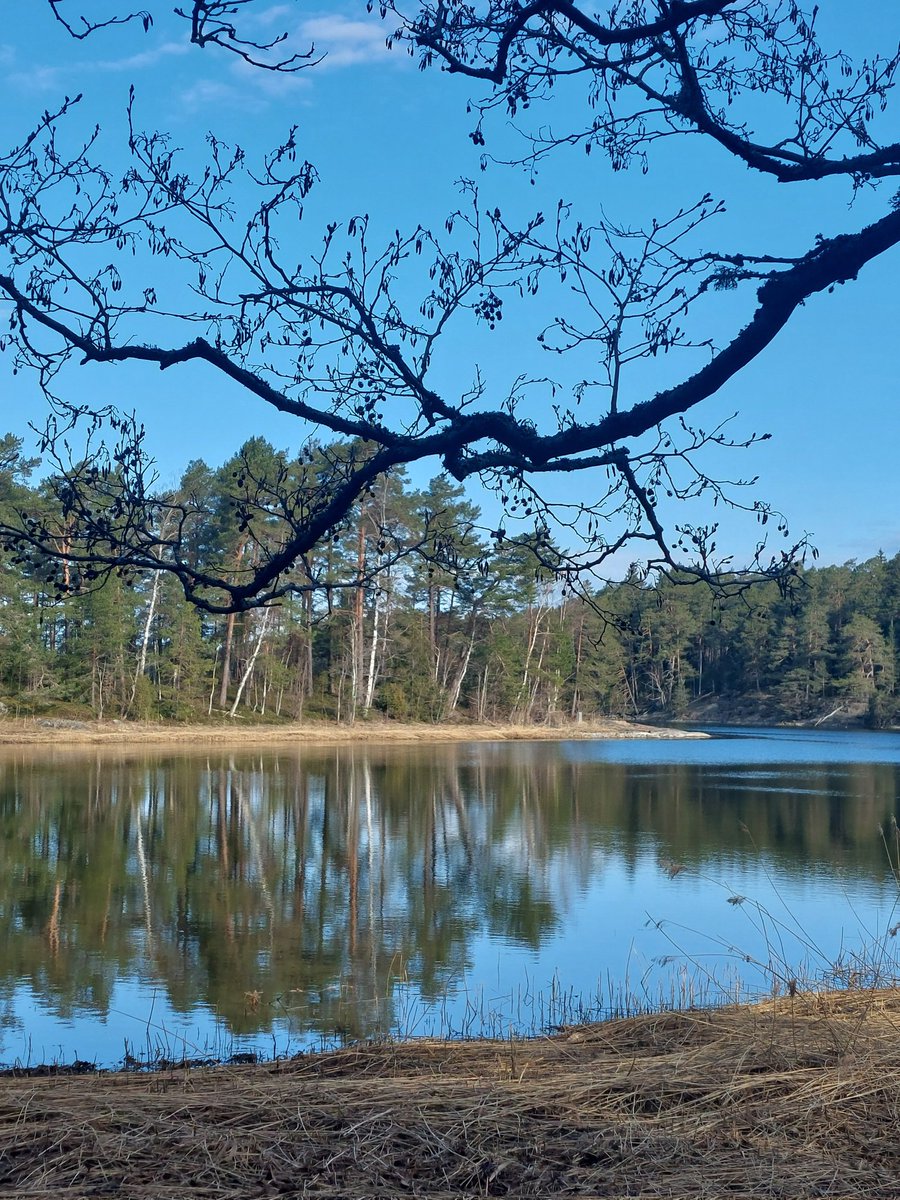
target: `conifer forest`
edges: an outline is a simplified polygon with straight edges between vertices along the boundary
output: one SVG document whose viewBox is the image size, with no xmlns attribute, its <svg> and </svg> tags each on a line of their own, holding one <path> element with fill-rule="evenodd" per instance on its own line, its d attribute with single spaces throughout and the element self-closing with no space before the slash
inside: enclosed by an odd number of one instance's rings
<svg viewBox="0 0 900 1200">
<path fill-rule="evenodd" d="M 900 627 L 900 556 L 799 570 L 789 587 L 775 581 L 729 590 L 630 571 L 621 583 L 572 592 L 552 566 L 552 546 L 538 527 L 533 537 L 500 538 L 454 482 L 442 474 L 417 491 L 401 469 L 382 478 L 357 504 L 341 530 L 301 564 L 307 582 L 277 604 L 218 615 L 186 600 L 178 579 L 163 571 L 61 579 L 59 561 L 43 562 L 38 552 L 5 555 L 0 570 L 0 695 L 9 715 L 193 721 L 223 715 L 258 720 L 325 718 L 347 723 L 370 718 L 432 722 L 466 720 L 558 724 L 601 716 L 779 720 L 860 719 L 877 728 L 898 721 L 897 664 Z M 261 520 L 265 490 L 284 492 L 292 475 L 317 471 L 314 454 L 296 460 L 257 437 L 216 468 L 196 460 L 187 467 L 166 511 L 185 523 L 179 535 L 190 543 L 194 570 L 237 575 L 266 556 L 266 537 L 279 538 L 277 507 Z M 32 512 L 66 544 L 65 480 L 47 473 L 10 434 L 0 441 L 0 503 L 7 512 Z M 254 518 L 247 517 L 246 495 L 253 488 Z M 331 447 L 322 456 L 354 452 L 352 447 Z"/>
</svg>

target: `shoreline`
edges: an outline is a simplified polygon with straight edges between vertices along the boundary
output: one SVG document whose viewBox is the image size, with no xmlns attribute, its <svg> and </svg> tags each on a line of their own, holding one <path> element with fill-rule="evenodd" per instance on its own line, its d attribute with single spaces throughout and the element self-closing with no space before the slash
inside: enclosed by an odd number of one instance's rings
<svg viewBox="0 0 900 1200">
<path fill-rule="evenodd" d="M 404 724 L 382 721 L 363 721 L 350 725 L 311 721 L 277 725 L 247 724 L 230 721 L 206 724 L 65 720 L 57 718 L 6 718 L 0 719 L 0 748 L 43 746 L 68 749 L 103 746 L 133 749 L 147 747 L 207 748 L 217 746 L 235 748 L 267 746 L 280 749 L 348 744 L 409 745 L 419 744 L 506 741 L 617 740 L 640 739 L 674 740 L 707 739 L 709 735 L 700 731 L 668 728 L 612 718 L 559 725 Z"/>
<path fill-rule="evenodd" d="M 412 1195 L 444 1200 L 490 1195 L 675 1196 L 682 1198 L 838 1195 L 900 1197 L 900 1146 L 896 1138 L 896 1097 L 900 1079 L 900 988 L 839 992 L 804 992 L 750 1004 L 698 1010 L 661 1011 L 573 1027 L 530 1040 L 384 1042 L 256 1064 L 0 1079 L 0 1189 L 5 1196 L 44 1200 L 63 1195 L 107 1195 L 209 1200 L 240 1195 L 347 1197 Z"/>
</svg>

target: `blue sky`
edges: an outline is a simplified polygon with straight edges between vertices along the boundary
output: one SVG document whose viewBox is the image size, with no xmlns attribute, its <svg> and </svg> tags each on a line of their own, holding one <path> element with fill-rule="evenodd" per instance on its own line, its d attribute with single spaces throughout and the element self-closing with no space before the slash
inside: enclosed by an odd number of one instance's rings
<svg viewBox="0 0 900 1200">
<path fill-rule="evenodd" d="M 695 200 L 707 189 L 725 201 L 728 211 L 719 221 L 722 245 L 736 237 L 749 252 L 804 253 L 816 234 L 857 228 L 884 212 L 892 187 L 864 194 L 851 206 L 847 185 L 827 182 L 788 190 L 726 162 L 718 150 L 681 140 L 667 142 L 652 158 L 650 173 L 612 175 L 599 159 L 571 151 L 546 160 L 533 186 L 523 173 L 493 166 L 482 174 L 465 107 L 477 86 L 435 71 L 421 73 L 403 51 L 385 50 L 385 24 L 366 14 L 364 0 L 333 4 L 279 3 L 259 7 L 259 31 L 290 29 L 300 47 L 313 42 L 325 59 L 314 68 L 289 77 L 255 71 L 213 48 L 202 51 L 187 46 L 182 23 L 163 14 L 146 35 L 137 24 L 74 43 L 52 20 L 44 0 L 33 0 L 8 12 L 0 38 L 0 130 L 4 147 L 20 138 L 40 111 L 81 90 L 84 123 L 101 122 L 113 162 L 119 153 L 128 85 L 135 84 L 138 120 L 146 127 L 168 129 L 179 146 L 200 147 L 207 129 L 260 154 L 297 123 L 301 149 L 322 176 L 297 237 L 318 239 L 325 221 L 368 211 L 375 231 L 441 223 L 458 202 L 455 180 L 477 176 L 485 202 L 521 214 L 571 199 L 590 221 L 599 209 L 624 223 Z M 767 352 L 692 417 L 708 428 L 735 412 L 734 434 L 768 431 L 773 439 L 749 451 L 710 456 L 706 464 L 723 475 L 760 478 L 754 491 L 788 515 L 793 533 L 809 532 L 826 563 L 900 551 L 897 295 L 897 251 L 868 267 L 856 282 L 809 302 Z M 254 433 L 292 449 L 301 439 L 291 422 L 248 400 L 199 368 L 166 375 L 133 367 L 73 370 L 65 379 L 68 398 L 88 397 L 137 409 L 164 482 L 173 481 L 192 457 L 218 464 Z M 448 342 L 437 376 L 451 394 L 466 386 L 477 363 L 498 397 L 525 362 L 538 374 L 542 360 L 534 341 L 541 314 L 524 309 L 492 336 L 466 331 Z M 894 5 L 872 0 L 847 15 L 846 6 L 826 5 L 825 30 L 847 49 L 890 51 L 900 38 L 900 15 Z M 2 427 L 20 433 L 42 419 L 43 403 L 33 382 L 0 362 L 4 402 Z M 719 344 L 739 328 L 743 309 L 720 295 L 705 313 L 708 330 Z M 564 125 L 580 99 L 562 89 L 552 104 L 530 114 L 530 120 Z M 519 139 L 498 113 L 487 127 L 489 150 L 514 154 Z M 719 540 L 740 555 L 752 544 L 757 530 L 736 519 Z M 670 370 L 687 374 L 688 359 L 656 368 L 637 380 L 651 394 Z M 111 1 L 93 0 L 84 10 L 115 11 Z M 585 485 L 569 479 L 558 486 L 558 495 Z M 897 115 L 881 132 L 897 138 Z"/>
</svg>

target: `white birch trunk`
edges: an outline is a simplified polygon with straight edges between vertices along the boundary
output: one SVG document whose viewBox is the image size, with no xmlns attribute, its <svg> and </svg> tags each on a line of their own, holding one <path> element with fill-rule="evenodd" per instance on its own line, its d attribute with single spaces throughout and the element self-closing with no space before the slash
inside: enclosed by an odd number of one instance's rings
<svg viewBox="0 0 900 1200">
<path fill-rule="evenodd" d="M 444 718 L 448 717 L 455 711 L 458 704 L 462 685 L 466 676 L 474 646 L 475 632 L 473 627 L 462 663 L 453 681 L 444 710 Z"/>
<path fill-rule="evenodd" d="M 364 703 L 364 710 L 367 714 L 372 708 L 377 674 L 376 670 L 377 654 L 379 639 L 379 622 L 381 610 L 381 590 L 376 587 L 375 596 L 372 635 L 369 657 L 368 674 L 366 684 L 366 691 Z"/>
<path fill-rule="evenodd" d="M 542 601 L 536 609 L 534 621 L 530 631 L 522 680 L 515 705 L 516 714 L 522 715 L 522 707 L 528 693 L 529 686 L 531 661 L 541 628 L 541 623 L 544 613 L 544 605 Z M 528 705 L 528 711 L 532 708 L 533 700 Z"/>
<path fill-rule="evenodd" d="M 161 571 L 155 571 L 153 575 L 153 582 L 147 614 L 143 629 L 139 659 L 133 682 L 131 700 L 133 704 L 138 682 L 145 672 L 146 668 L 149 640 L 152 624 L 155 617 L 159 591 Z"/>
<path fill-rule="evenodd" d="M 253 651 L 241 679 L 231 708 L 228 713 L 231 718 L 235 717 L 243 692 L 251 676 L 265 637 L 267 627 L 272 608 L 265 608 L 263 612 L 263 616 L 258 635 Z"/>
</svg>

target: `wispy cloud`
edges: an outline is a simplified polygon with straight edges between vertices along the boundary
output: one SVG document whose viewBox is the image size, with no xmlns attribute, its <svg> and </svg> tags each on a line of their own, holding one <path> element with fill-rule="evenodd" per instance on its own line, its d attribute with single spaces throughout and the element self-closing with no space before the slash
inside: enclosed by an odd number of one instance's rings
<svg viewBox="0 0 900 1200">
<path fill-rule="evenodd" d="M 60 67 L 34 65 L 25 70 L 14 71 L 7 75 L 7 83 L 14 89 L 28 93 L 46 92 L 58 89 L 63 86 L 67 73 Z"/>
<path fill-rule="evenodd" d="M 312 69 L 287 72 L 264 70 L 239 58 L 231 60 L 228 80 L 197 80 L 181 94 L 180 100 L 188 111 L 199 112 L 217 107 L 243 108 L 252 112 L 260 112 L 271 103 L 304 103 L 304 94 L 312 89 L 316 75 L 322 70 L 337 69 L 388 61 L 389 52 L 385 44 L 386 26 L 379 21 L 353 20 L 339 13 L 310 17 L 291 27 L 292 6 L 277 4 L 254 15 L 253 23 L 267 32 L 263 37 L 278 35 L 282 30 L 290 31 L 288 39 L 261 57 L 275 62 L 295 52 L 305 55 L 314 48 Z M 405 62 L 405 56 L 397 54 L 394 61 Z"/>
<path fill-rule="evenodd" d="M 92 65 L 94 70 L 117 72 L 132 70 L 139 70 L 157 65 L 161 61 L 168 58 L 182 56 L 190 52 L 191 48 L 189 43 L 185 42 L 169 42 L 163 43 L 156 47 L 118 60 L 102 60 Z M 79 69 L 84 69 L 84 64 L 80 64 Z"/>
<path fill-rule="evenodd" d="M 244 94 L 253 93 L 274 100 L 280 100 L 308 90 L 312 85 L 310 78 L 305 72 L 278 72 L 263 70 L 242 60 L 237 60 L 232 63 L 231 74 L 238 82 Z"/>
<path fill-rule="evenodd" d="M 192 113 L 208 111 L 215 108 L 243 106 L 257 112 L 263 105 L 258 102 L 249 101 L 241 89 L 233 85 L 210 79 L 202 79 L 196 81 L 188 88 L 181 91 L 178 96 L 179 107 L 184 111 Z"/>
<path fill-rule="evenodd" d="M 21 90 L 32 92 L 43 92 L 75 85 L 94 74 L 136 72 L 156 66 L 166 60 L 187 54 L 190 50 L 190 45 L 180 42 L 165 42 L 145 51 L 118 59 L 78 61 L 57 65 L 35 65 L 10 73 L 7 77 L 8 83 Z M 11 50 L 8 60 L 4 58 L 4 51 L 10 48 L 0 46 L 0 66 L 10 65 L 14 57 Z"/>
<path fill-rule="evenodd" d="M 270 27 L 278 22 L 289 23 L 293 15 L 293 11 L 290 6 L 282 4 L 276 4 L 269 8 L 256 13 L 254 20 L 257 25 L 264 27 Z"/>
<path fill-rule="evenodd" d="M 202 113 L 224 108 L 260 113 L 267 109 L 272 102 L 291 97 L 295 103 L 302 100 L 302 95 L 310 89 L 311 83 L 302 75 L 274 73 L 260 70 L 241 61 L 232 63 L 229 80 L 199 79 L 179 94 L 179 105 L 187 112 Z"/>
<path fill-rule="evenodd" d="M 313 50 L 313 70 L 290 73 L 267 71 L 232 58 L 227 77 L 194 79 L 178 97 L 192 112 L 220 105 L 249 107 L 256 112 L 271 102 L 298 96 L 313 84 L 313 76 L 320 71 L 346 69 L 360 66 L 386 64 L 404 65 L 409 61 L 403 52 L 390 53 L 385 42 L 390 26 L 374 17 L 368 19 L 352 18 L 342 13 L 321 13 L 294 23 L 295 9 L 288 4 L 276 3 L 255 13 L 253 23 L 264 32 L 260 41 L 275 37 L 284 29 L 290 36 L 266 55 L 274 61 L 296 51 L 303 56 Z M 7 85 L 31 94 L 73 89 L 92 75 L 140 73 L 194 52 L 187 39 L 170 40 L 117 59 L 73 61 L 62 64 L 25 64 L 12 47 L 0 42 L 0 67 L 6 68 Z"/>
<path fill-rule="evenodd" d="M 325 55 L 318 69 L 334 69 L 370 63 L 382 63 L 392 59 L 396 62 L 406 62 L 405 56 L 397 52 L 391 53 L 386 46 L 386 35 L 390 28 L 379 20 L 356 20 L 337 14 L 308 18 L 300 23 L 297 33 L 299 39 L 315 46 L 316 56 Z"/>
<path fill-rule="evenodd" d="M 262 41 L 285 37 L 268 51 L 262 52 L 260 56 L 264 61 L 276 62 L 296 53 L 302 56 L 308 56 L 317 69 L 342 68 L 361 64 L 384 63 L 390 55 L 385 39 L 393 27 L 373 16 L 369 18 L 352 18 L 342 13 L 322 13 L 294 22 L 294 9 L 284 4 L 278 4 L 256 13 L 247 23 L 255 31 L 253 35 Z M 393 61 L 404 62 L 407 56 L 396 54 Z"/>
</svg>

